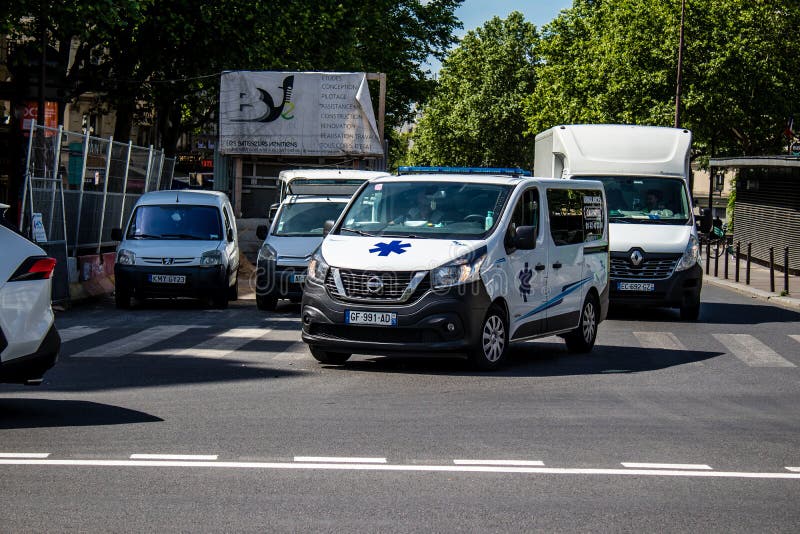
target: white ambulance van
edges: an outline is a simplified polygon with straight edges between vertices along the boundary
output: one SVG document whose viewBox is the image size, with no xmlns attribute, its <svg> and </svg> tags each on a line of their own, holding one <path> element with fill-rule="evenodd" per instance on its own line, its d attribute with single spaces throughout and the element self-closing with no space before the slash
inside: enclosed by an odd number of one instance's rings
<svg viewBox="0 0 800 534">
<path fill-rule="evenodd" d="M 700 251 L 689 186 L 691 132 L 683 129 L 644 126 L 596 124 L 556 126 L 536 135 L 534 174 L 558 178 L 599 180 L 605 185 L 610 232 L 611 268 L 610 300 L 613 307 L 632 305 L 661 306 L 679 308 L 683 320 L 696 320 L 699 314 L 702 277 Z"/>
<path fill-rule="evenodd" d="M 422 173 L 370 179 L 354 196 L 337 222 L 325 225 L 330 230 L 309 264 L 301 309 L 302 337 L 318 362 L 342 365 L 353 353 L 391 355 L 406 353 L 441 355 L 450 353 L 465 356 L 478 368 L 491 369 L 503 362 L 509 343 L 554 334 L 563 336 L 570 351 L 590 351 L 595 341 L 598 325 L 605 317 L 608 306 L 608 236 L 603 186 L 598 181 L 571 181 L 492 174 L 428 174 Z"/>
</svg>

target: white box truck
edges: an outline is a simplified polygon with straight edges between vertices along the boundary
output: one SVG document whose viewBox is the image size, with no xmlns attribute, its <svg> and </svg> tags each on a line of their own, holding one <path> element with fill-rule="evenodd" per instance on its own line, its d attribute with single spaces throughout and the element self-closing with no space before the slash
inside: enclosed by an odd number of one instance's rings
<svg viewBox="0 0 800 534">
<path fill-rule="evenodd" d="M 596 179 L 603 182 L 607 199 L 610 239 L 610 293 L 611 307 L 630 305 L 660 306 L 679 308 L 683 320 L 696 320 L 699 314 L 702 279 L 700 252 L 689 184 L 691 132 L 683 129 L 647 126 L 603 124 L 557 125 L 538 134 L 535 139 L 534 176 L 564 178 Z"/>
</svg>

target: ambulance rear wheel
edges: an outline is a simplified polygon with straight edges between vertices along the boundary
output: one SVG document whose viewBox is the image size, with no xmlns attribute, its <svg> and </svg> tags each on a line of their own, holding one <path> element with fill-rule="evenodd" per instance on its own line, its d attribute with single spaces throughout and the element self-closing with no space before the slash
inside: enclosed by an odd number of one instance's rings
<svg viewBox="0 0 800 534">
<path fill-rule="evenodd" d="M 482 370 L 489 370 L 497 368 L 505 358 L 508 346 L 508 329 L 506 316 L 502 309 L 497 306 L 492 306 L 487 312 L 482 324 L 477 343 L 469 353 L 469 361 L 476 368 Z"/>
<path fill-rule="evenodd" d="M 350 358 L 351 354 L 325 351 L 315 348 L 310 348 L 310 351 L 313 357 L 320 363 L 332 365 L 342 365 Z"/>
<path fill-rule="evenodd" d="M 596 339 L 599 320 L 599 305 L 597 299 L 593 293 L 589 293 L 584 302 L 581 313 L 580 320 L 578 327 L 571 332 L 564 336 L 568 351 L 574 353 L 586 353 L 591 351 Z"/>
</svg>

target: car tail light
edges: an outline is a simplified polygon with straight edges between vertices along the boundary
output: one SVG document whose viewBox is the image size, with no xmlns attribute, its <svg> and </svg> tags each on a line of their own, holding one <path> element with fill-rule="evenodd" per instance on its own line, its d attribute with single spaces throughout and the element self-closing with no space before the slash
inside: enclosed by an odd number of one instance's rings
<svg viewBox="0 0 800 534">
<path fill-rule="evenodd" d="M 51 279 L 56 263 L 54 258 L 42 256 L 33 256 L 27 258 L 19 267 L 9 279 L 9 282 L 35 280 Z"/>
</svg>

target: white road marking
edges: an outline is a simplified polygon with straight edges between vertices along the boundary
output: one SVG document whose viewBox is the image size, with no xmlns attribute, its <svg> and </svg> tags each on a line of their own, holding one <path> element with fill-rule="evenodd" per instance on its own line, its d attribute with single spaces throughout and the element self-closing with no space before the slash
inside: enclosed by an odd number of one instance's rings
<svg viewBox="0 0 800 534">
<path fill-rule="evenodd" d="M 49 457 L 51 453 L 0 453 L 0 458 L 30 459 L 45 459 Z"/>
<path fill-rule="evenodd" d="M 213 358 L 222 358 L 228 355 L 247 344 L 265 337 L 270 333 L 271 329 L 263 328 L 234 328 L 220 333 L 205 341 L 191 347 L 174 349 L 163 349 L 155 351 L 140 352 L 149 355 L 166 355 L 178 357 Z"/>
<path fill-rule="evenodd" d="M 795 341 L 800 342 L 800 335 L 792 335 L 788 336 L 790 337 L 795 340 Z"/>
<path fill-rule="evenodd" d="M 672 332 L 632 332 L 642 348 L 651 349 L 657 349 L 677 351 L 688 351 L 682 343 Z M 700 361 L 693 362 L 687 362 L 687 365 L 698 367 L 706 365 Z"/>
<path fill-rule="evenodd" d="M 83 337 L 93 334 L 100 331 L 105 330 L 105 328 L 99 328 L 84 326 L 76 326 L 57 330 L 63 343 L 64 343 Z"/>
<path fill-rule="evenodd" d="M 75 467 L 162 467 L 231 469 L 318 470 L 409 472 L 444 472 L 573 475 L 644 476 L 665 477 L 760 479 L 800 480 L 800 473 L 739 472 L 674 470 L 563 468 L 498 466 L 415 465 L 319 463 L 238 462 L 118 460 L 106 460 L 0 459 L 0 465 L 62 466 Z"/>
<path fill-rule="evenodd" d="M 786 469 L 793 472 L 800 473 L 800 467 L 786 467 Z"/>
<path fill-rule="evenodd" d="M 191 455 L 169 454 L 132 454 L 129 459 L 136 460 L 157 460 L 186 461 L 194 460 L 195 461 L 214 461 L 218 459 L 218 455 Z"/>
<path fill-rule="evenodd" d="M 156 344 L 193 328 L 207 328 L 206 326 L 186 325 L 162 325 L 143 330 L 123 338 L 71 355 L 72 358 L 118 357 L 138 351 L 148 346 Z"/>
<path fill-rule="evenodd" d="M 362 464 L 386 464 L 387 460 L 386 458 L 376 458 L 354 457 L 326 457 L 304 456 L 294 456 L 294 462 L 310 462 L 333 463 Z"/>
<path fill-rule="evenodd" d="M 678 464 L 656 463 L 623 462 L 620 464 L 627 468 L 648 469 L 667 469 L 700 470 L 712 470 L 710 466 L 703 464 Z"/>
<path fill-rule="evenodd" d="M 795 365 L 782 357 L 770 348 L 753 336 L 748 334 L 712 334 L 719 341 L 733 354 L 743 362 L 749 366 L 754 367 L 796 367 Z"/>
<path fill-rule="evenodd" d="M 483 460 L 461 459 L 456 459 L 452 461 L 456 465 L 473 465 L 496 466 L 524 466 L 528 467 L 533 466 L 545 466 L 543 461 L 508 460 Z"/>
</svg>

